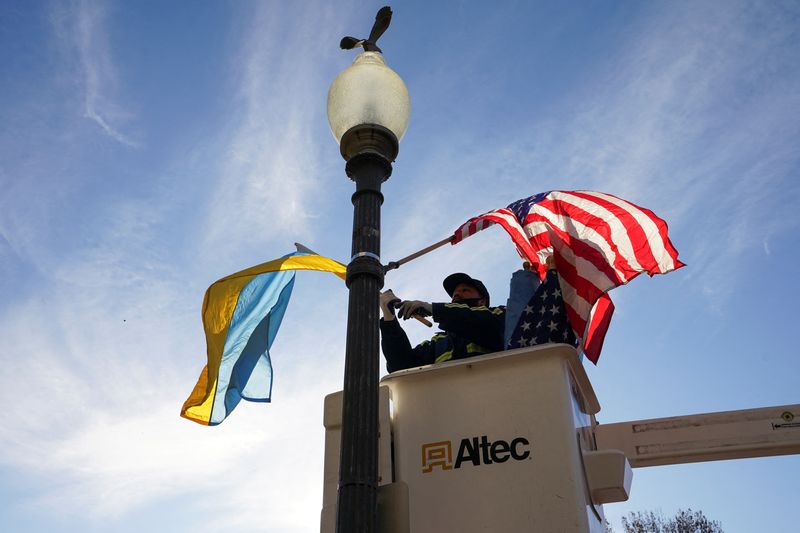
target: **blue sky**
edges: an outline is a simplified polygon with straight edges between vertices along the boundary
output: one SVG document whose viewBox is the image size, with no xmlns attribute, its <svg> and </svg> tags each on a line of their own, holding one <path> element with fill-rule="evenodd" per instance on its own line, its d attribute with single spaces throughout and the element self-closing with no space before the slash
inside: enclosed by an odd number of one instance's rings
<svg viewBox="0 0 800 533">
<path fill-rule="evenodd" d="M 295 240 L 343 262 L 349 255 L 353 188 L 326 123 L 327 86 L 355 55 L 337 48 L 341 36 L 366 34 L 380 2 L 23 2 L 5 1 L 0 9 L 0 279 L 1 399 L 7 410 L 0 431 L 0 528 L 4 531 L 316 531 L 322 495 L 322 397 L 342 387 L 346 291 L 334 276 L 302 273 L 273 351 L 275 378 L 272 405 L 242 404 L 223 425 L 206 429 L 177 415 L 205 361 L 200 308 L 205 287 L 226 274 L 286 254 Z M 407 81 L 413 112 L 392 177 L 384 186 L 382 257 L 395 260 L 448 235 L 467 218 L 547 189 L 591 189 L 612 193 L 653 210 L 667 220 L 686 269 L 613 290 L 617 310 L 599 365 L 587 368 L 602 406 L 598 419 L 607 422 L 797 403 L 798 371 L 794 337 L 800 214 L 800 12 L 796 2 L 496 2 L 395 3 L 393 25 L 381 41 L 388 63 Z M 730 532 L 797 531 L 800 457 L 783 457 L 636 469 L 630 502 L 605 506 L 612 524 L 630 510 L 699 508 Z M 464 270 L 485 281 L 496 303 L 506 298 L 508 277 L 520 265 L 512 244 L 499 228 L 491 228 L 454 247 L 443 248 L 388 275 L 386 286 L 407 299 L 443 300 L 442 277 Z M 413 341 L 431 335 L 423 326 L 408 326 Z"/>
</svg>

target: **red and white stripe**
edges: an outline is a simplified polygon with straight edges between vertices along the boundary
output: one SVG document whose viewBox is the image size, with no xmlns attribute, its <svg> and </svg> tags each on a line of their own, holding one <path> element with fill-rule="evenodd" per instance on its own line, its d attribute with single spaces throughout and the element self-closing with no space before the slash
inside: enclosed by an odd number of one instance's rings
<svg viewBox="0 0 800 533">
<path fill-rule="evenodd" d="M 575 335 L 582 340 L 583 350 L 595 363 L 614 308 L 606 293 L 615 287 L 625 284 L 643 272 L 653 275 L 667 273 L 684 265 L 678 259 L 678 254 L 669 240 L 666 223 L 652 212 L 609 194 L 589 191 L 551 191 L 544 200 L 533 205 L 521 223 L 509 208 L 501 208 L 471 219 L 456 230 L 453 244 L 495 223 L 500 224 L 510 235 L 522 257 L 535 265 L 544 277 L 546 259 L 554 254 L 565 306 Z"/>
</svg>

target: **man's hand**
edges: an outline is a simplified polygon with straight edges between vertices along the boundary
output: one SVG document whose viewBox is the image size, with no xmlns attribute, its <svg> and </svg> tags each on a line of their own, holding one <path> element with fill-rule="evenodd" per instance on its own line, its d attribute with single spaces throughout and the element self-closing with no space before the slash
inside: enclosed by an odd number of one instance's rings
<svg viewBox="0 0 800 533">
<path fill-rule="evenodd" d="M 405 321 L 415 315 L 423 317 L 432 315 L 432 304 L 427 302 L 413 300 L 409 301 L 403 301 L 399 307 L 399 317 L 400 315 Z"/>
<path fill-rule="evenodd" d="M 400 302 L 400 299 L 395 296 L 391 289 L 380 293 L 379 300 L 380 308 L 383 314 L 384 321 L 390 321 L 395 319 L 394 309 L 395 305 Z"/>
</svg>

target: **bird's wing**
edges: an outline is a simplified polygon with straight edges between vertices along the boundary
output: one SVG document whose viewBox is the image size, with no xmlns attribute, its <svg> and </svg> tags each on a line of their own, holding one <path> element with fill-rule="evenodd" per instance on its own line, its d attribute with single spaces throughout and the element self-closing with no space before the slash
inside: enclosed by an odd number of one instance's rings
<svg viewBox="0 0 800 533">
<path fill-rule="evenodd" d="M 340 48 L 346 50 L 352 49 L 362 43 L 363 41 L 350 36 L 345 36 L 340 42 Z"/>
<path fill-rule="evenodd" d="M 392 11 L 389 6 L 385 6 L 380 9 L 376 15 L 376 19 L 369 36 L 367 40 L 374 44 L 386 30 L 390 24 L 392 15 Z"/>
</svg>

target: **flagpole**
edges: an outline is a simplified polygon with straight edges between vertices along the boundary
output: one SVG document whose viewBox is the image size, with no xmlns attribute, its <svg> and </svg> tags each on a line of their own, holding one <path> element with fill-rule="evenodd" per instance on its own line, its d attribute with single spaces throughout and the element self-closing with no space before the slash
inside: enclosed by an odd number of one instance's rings
<svg viewBox="0 0 800 533">
<path fill-rule="evenodd" d="M 455 236 L 450 236 L 433 244 L 397 261 L 391 261 L 383 268 L 386 273 L 390 270 L 396 269 L 403 265 L 444 245 L 453 242 Z"/>
</svg>

